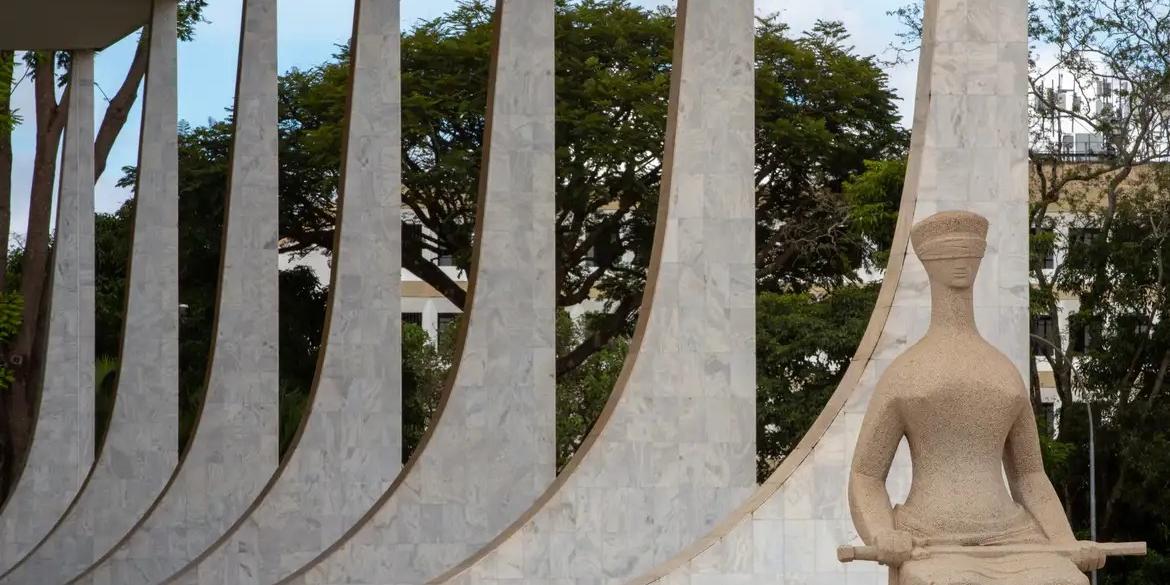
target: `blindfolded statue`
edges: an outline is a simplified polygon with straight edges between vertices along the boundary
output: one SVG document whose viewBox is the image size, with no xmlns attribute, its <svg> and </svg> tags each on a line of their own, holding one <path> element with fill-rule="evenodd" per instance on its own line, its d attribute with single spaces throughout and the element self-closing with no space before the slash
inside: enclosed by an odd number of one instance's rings
<svg viewBox="0 0 1170 585">
<path fill-rule="evenodd" d="M 843 547 L 837 552 L 842 561 L 869 560 L 891 567 L 891 585 L 1088 585 L 1084 572 L 1102 568 L 1107 554 L 1144 554 L 1145 543 L 1102 544 L 1076 541 L 1059 500 L 1043 468 L 1037 426 L 1024 382 L 1012 361 L 980 336 L 975 323 L 972 288 L 986 249 L 987 219 L 970 212 L 943 212 L 918 223 L 911 232 L 912 244 L 928 275 L 932 299 L 931 323 L 925 337 L 895 360 L 881 378 L 869 404 L 852 464 L 848 497 L 854 523 L 866 547 Z M 908 440 L 914 474 L 906 503 L 892 507 L 885 481 L 902 438 Z"/>
</svg>

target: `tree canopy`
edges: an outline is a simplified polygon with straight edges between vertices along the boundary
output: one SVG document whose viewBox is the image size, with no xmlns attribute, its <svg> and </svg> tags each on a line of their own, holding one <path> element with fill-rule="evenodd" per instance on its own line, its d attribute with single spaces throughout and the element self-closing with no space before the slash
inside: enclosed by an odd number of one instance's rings
<svg viewBox="0 0 1170 585">
<path fill-rule="evenodd" d="M 668 97 L 675 17 L 670 9 L 645 10 L 622 0 L 588 0 L 557 5 L 557 253 L 558 305 L 568 308 L 599 294 L 609 303 L 609 317 L 595 323 L 593 333 L 560 355 L 558 373 L 567 373 L 616 337 L 629 334 L 635 320 L 653 236 Z M 864 161 L 900 154 L 906 142 L 886 75 L 873 59 L 857 55 L 840 23 L 820 23 L 807 33 L 795 36 L 777 16 L 762 17 L 756 32 L 757 85 L 758 249 L 761 288 L 778 291 L 798 291 L 814 285 L 831 287 L 854 279 L 855 268 L 869 259 L 868 243 L 855 237 L 849 207 L 840 195 L 844 181 L 864 168 Z M 464 291 L 422 258 L 423 251 L 453 257 L 462 269 L 470 262 L 474 208 L 482 146 L 492 11 L 487 2 L 467 2 L 442 17 L 420 24 L 403 38 L 404 204 L 430 233 L 405 251 L 404 264 L 460 307 Z M 348 51 L 343 49 L 329 62 L 308 70 L 290 72 L 282 78 L 282 230 L 287 252 L 330 251 L 348 73 Z"/>
<path fill-rule="evenodd" d="M 43 333 L 42 322 L 45 312 L 41 302 L 49 279 L 50 225 L 54 182 L 62 133 L 68 116 L 70 53 L 62 51 L 29 51 L 22 54 L 24 73 L 17 79 L 15 75 L 16 52 L 0 50 L 0 224 L 9 226 L 11 217 L 13 157 L 12 128 L 24 122 L 25 114 L 12 108 L 12 93 L 27 79 L 33 85 L 35 142 L 26 231 L 19 252 L 21 314 L 18 333 L 2 343 L 8 364 L 16 367 L 8 371 L 9 387 L 2 397 L 5 409 L 0 419 L 0 494 L 6 493 L 13 484 L 29 446 L 39 391 L 34 379 L 39 370 L 38 339 Z M 145 27 L 139 37 L 134 56 L 117 90 L 105 97 L 107 103 L 94 137 L 94 181 L 103 174 L 114 142 L 125 126 L 147 68 L 149 27 Z M 202 22 L 207 0 L 178 0 L 177 37 L 182 41 L 192 40 L 196 26 Z M 4 279 L 9 273 L 10 232 L 6 228 L 0 234 L 0 293 L 17 289 Z M 58 99 L 58 87 L 64 88 Z"/>
<path fill-rule="evenodd" d="M 674 31 L 673 10 L 636 8 L 625 0 L 587 0 L 558 4 L 556 72 L 557 252 L 558 305 L 565 309 L 597 296 L 608 310 L 574 322 L 563 316 L 558 327 L 558 457 L 563 465 L 591 427 L 613 387 L 639 307 L 652 240 L 660 178 Z M 762 290 L 804 300 L 769 305 L 796 322 L 832 316 L 841 328 L 830 340 L 811 336 L 774 342 L 790 346 L 774 353 L 800 371 L 766 386 L 762 403 L 792 403 L 786 392 L 816 403 L 841 372 L 814 373 L 798 361 L 825 350 L 838 362 L 858 329 L 843 322 L 857 311 L 831 308 L 864 304 L 865 289 L 853 290 L 859 268 L 879 261 L 900 193 L 879 188 L 845 193 L 848 180 L 867 168 L 866 161 L 900 155 L 906 142 L 886 76 L 872 58 L 857 55 L 838 23 L 820 23 L 808 33 L 795 35 L 774 15 L 757 25 L 757 158 L 759 283 Z M 452 256 L 463 269 L 470 261 L 486 99 L 492 10 L 486 2 L 468 2 L 407 32 L 402 39 L 404 206 L 430 234 L 404 243 L 403 264 L 461 307 L 464 291 L 427 258 L 431 253 Z M 334 57 L 312 69 L 290 71 L 280 77 L 280 234 L 284 254 L 331 253 L 349 73 L 349 50 L 343 46 Z M 196 127 L 183 126 L 180 133 L 181 261 L 184 408 L 193 414 L 198 403 L 209 342 L 231 134 L 231 118 Z M 320 333 L 325 295 L 320 283 L 306 274 L 285 273 L 281 281 L 282 428 L 294 428 L 307 395 Z M 435 406 L 451 348 L 428 347 L 415 331 L 406 333 L 406 450 L 418 441 Z M 766 409 L 772 431 L 760 436 L 769 461 L 787 452 L 819 409 L 819 403 L 803 407 L 804 416 Z M 133 186 L 134 170 L 128 167 L 122 185 Z M 816 287 L 818 297 L 800 296 Z"/>
</svg>

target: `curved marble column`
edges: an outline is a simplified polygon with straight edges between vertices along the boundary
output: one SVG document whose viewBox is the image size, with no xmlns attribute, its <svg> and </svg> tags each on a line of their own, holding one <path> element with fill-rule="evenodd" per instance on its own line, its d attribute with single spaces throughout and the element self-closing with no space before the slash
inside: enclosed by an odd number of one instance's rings
<svg viewBox="0 0 1170 585">
<path fill-rule="evenodd" d="M 24 558 L 51 531 L 77 495 L 94 463 L 94 314 L 94 151 L 94 86 L 93 82 L 94 52 L 74 50 L 71 63 L 67 121 L 64 131 L 48 313 L 45 353 L 37 418 L 25 466 L 0 514 L 0 574 L 7 571 Z"/>
<path fill-rule="evenodd" d="M 832 583 L 846 585 L 886 583 L 886 569 L 873 563 L 840 564 L 834 556 L 838 545 L 860 542 L 852 523 L 847 500 L 848 471 L 867 402 L 880 375 L 891 362 L 925 333 L 930 317 L 929 285 L 923 268 L 908 244 L 912 224 L 942 210 L 971 210 L 991 219 L 988 250 L 976 286 L 977 323 L 983 335 L 1011 357 L 1026 377 L 1028 368 L 1027 79 L 1026 0 L 927 0 L 909 169 L 897 229 L 884 284 L 867 332 L 841 384 L 808 434 L 759 491 L 716 529 L 674 559 L 631 581 L 631 585 L 657 582 L 666 585 L 729 585 L 775 583 Z M 909 490 L 909 461 L 904 444 L 888 483 L 893 498 L 903 499 Z"/>
<path fill-rule="evenodd" d="M 155 585 L 207 550 L 247 509 L 276 470 L 278 446 L 277 281 L 277 169 L 276 0 L 244 0 L 231 172 L 228 191 L 214 344 L 208 372 L 207 389 L 196 431 L 164 493 L 130 534 L 75 582 L 103 585 Z"/>
<path fill-rule="evenodd" d="M 174 577 L 169 582 L 245 585 L 271 585 L 325 551 L 361 518 L 390 485 L 401 468 L 402 426 L 400 296 L 401 266 L 401 133 L 399 0 L 358 0 L 356 7 L 349 110 L 329 308 L 317 378 L 302 428 L 280 471 L 246 516 L 214 547 Z"/>
<path fill-rule="evenodd" d="M 395 484 L 369 515 L 339 543 L 286 583 L 394 585 L 421 584 L 464 559 L 519 516 L 552 481 L 555 473 L 555 213 L 553 0 L 506 0 L 498 3 L 484 152 L 468 303 L 459 342 L 459 360 L 431 432 Z"/>
<path fill-rule="evenodd" d="M 4 584 L 35 583 L 49 585 L 67 582 L 111 549 L 143 515 L 170 478 L 177 460 L 178 394 L 178 236 L 176 0 L 155 0 L 149 38 L 150 50 L 145 86 L 129 284 L 116 401 L 103 447 L 92 472 L 66 515 L 34 552 L 0 581 Z"/>
<path fill-rule="evenodd" d="M 470 559 L 433 583 L 557 585 L 615 583 L 637 575 L 666 560 L 706 532 L 755 489 L 755 357 L 753 119 L 753 9 L 751 0 L 684 0 L 680 2 L 662 192 L 654 246 L 640 319 L 624 370 L 601 418 L 568 469 L 525 516 Z"/>
</svg>

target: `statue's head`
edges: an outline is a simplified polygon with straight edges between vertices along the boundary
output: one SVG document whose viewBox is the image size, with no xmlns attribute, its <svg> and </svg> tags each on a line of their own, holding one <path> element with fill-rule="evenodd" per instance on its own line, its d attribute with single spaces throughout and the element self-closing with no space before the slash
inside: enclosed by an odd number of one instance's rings
<svg viewBox="0 0 1170 585">
<path fill-rule="evenodd" d="M 985 253 L 989 223 L 987 219 L 975 213 L 963 211 L 948 211 L 938 213 L 916 224 L 912 229 L 911 238 L 915 252 L 923 263 L 932 282 L 939 283 L 954 289 L 967 289 L 973 286 L 982 259 Z"/>
</svg>

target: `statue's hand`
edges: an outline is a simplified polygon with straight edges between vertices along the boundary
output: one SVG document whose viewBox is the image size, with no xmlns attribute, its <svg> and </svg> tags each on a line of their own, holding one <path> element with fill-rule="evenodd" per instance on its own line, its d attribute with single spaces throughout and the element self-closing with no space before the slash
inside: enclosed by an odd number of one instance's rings
<svg viewBox="0 0 1170 585">
<path fill-rule="evenodd" d="M 912 536 L 908 532 L 897 530 L 889 530 L 876 535 L 874 544 L 878 549 L 878 562 L 883 565 L 897 567 L 911 560 L 914 544 Z"/>
<path fill-rule="evenodd" d="M 1082 572 L 1089 572 L 1101 569 L 1105 566 L 1106 556 L 1102 550 L 1095 542 L 1089 541 L 1080 541 L 1078 549 L 1072 560 Z"/>
</svg>

